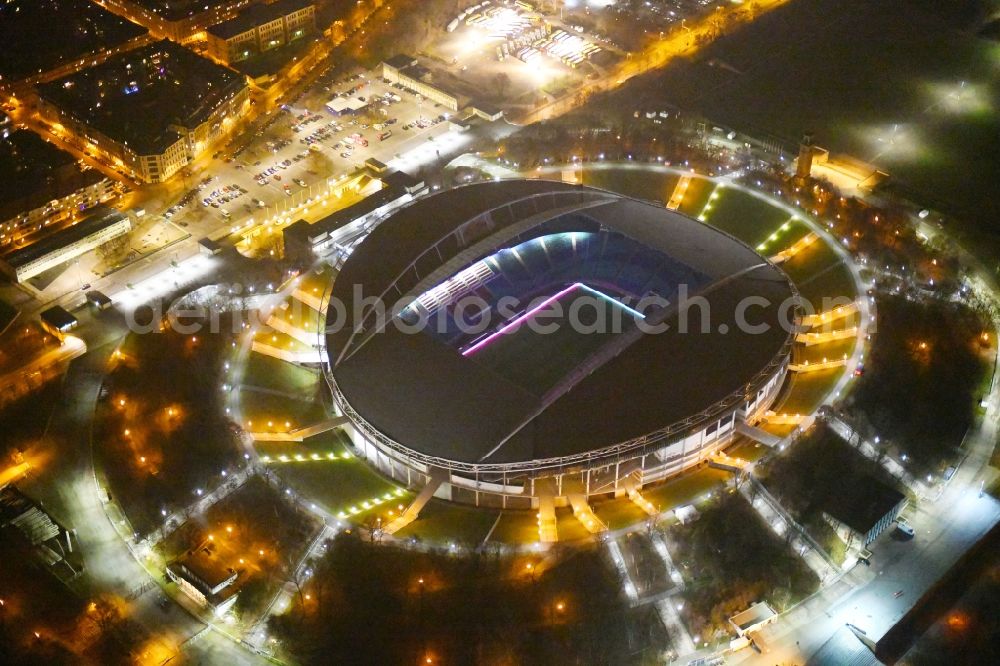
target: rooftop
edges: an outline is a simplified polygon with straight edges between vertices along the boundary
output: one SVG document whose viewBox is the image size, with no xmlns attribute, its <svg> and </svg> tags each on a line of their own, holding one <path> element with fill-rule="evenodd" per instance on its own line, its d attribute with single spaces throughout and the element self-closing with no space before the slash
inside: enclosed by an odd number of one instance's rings
<svg viewBox="0 0 1000 666">
<path fill-rule="evenodd" d="M 0 222 L 22 212 L 43 206 L 49 202 L 67 195 L 78 189 L 102 180 L 103 176 L 99 171 L 92 169 L 81 169 L 72 155 L 59 149 L 30 131 L 17 129 L 12 126 L 8 117 L 0 112 L 0 197 Z"/>
<path fill-rule="evenodd" d="M 385 60 L 384 62 L 393 68 L 400 69 L 416 64 L 417 60 L 412 56 L 404 54 L 396 54 Z"/>
<path fill-rule="evenodd" d="M 258 26 L 268 23 L 287 15 L 314 5 L 313 0 L 278 0 L 269 4 L 254 4 L 240 12 L 236 17 L 209 27 L 206 32 L 222 39 L 228 39 L 254 29 Z"/>
<path fill-rule="evenodd" d="M 67 330 L 75 326 L 78 322 L 77 318 L 67 310 L 61 306 L 54 306 L 40 313 L 40 318 L 44 323 L 48 324 L 61 331 Z"/>
<path fill-rule="evenodd" d="M 859 533 L 865 534 L 873 528 L 876 523 L 906 498 L 903 494 L 876 477 L 868 474 L 863 474 L 843 479 L 843 484 L 838 492 L 834 493 L 826 499 L 823 509 L 830 516 Z"/>
<path fill-rule="evenodd" d="M 739 613 L 730 618 L 730 622 L 742 632 L 752 627 L 768 620 L 778 615 L 766 602 L 757 602 L 751 606 L 746 610 Z"/>
<path fill-rule="evenodd" d="M 234 4 L 233 0 L 130 0 L 136 4 L 147 9 L 169 21 L 178 21 L 218 7 Z"/>
<path fill-rule="evenodd" d="M 0 41 L 4 46 L 4 57 L 0 59 L 0 76 L 17 80 L 37 75 L 84 56 L 106 49 L 112 49 L 130 40 L 147 33 L 146 29 L 112 13 L 87 0 L 5 0 L 0 6 Z"/>
<path fill-rule="evenodd" d="M 234 96 L 246 86 L 244 76 L 196 55 L 179 45 L 164 40 L 139 49 L 119 55 L 99 65 L 39 86 L 39 94 L 62 110 L 113 139 L 123 143 L 139 154 L 160 153 L 180 138 L 173 125 L 191 128 L 203 122 L 223 102 Z"/>
<path fill-rule="evenodd" d="M 61 229 L 26 247 L 11 251 L 2 257 L 2 261 L 15 268 L 28 264 L 37 259 L 58 250 L 127 218 L 121 212 L 105 207 L 97 207 L 91 215 L 72 225 Z"/>
</svg>

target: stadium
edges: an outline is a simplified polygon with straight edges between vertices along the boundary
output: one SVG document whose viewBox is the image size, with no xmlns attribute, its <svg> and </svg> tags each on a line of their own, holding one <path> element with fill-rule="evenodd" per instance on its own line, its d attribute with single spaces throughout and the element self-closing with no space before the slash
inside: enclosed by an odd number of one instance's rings
<svg viewBox="0 0 1000 666">
<path fill-rule="evenodd" d="M 481 506 L 533 509 L 541 503 L 623 493 L 699 465 L 731 442 L 740 422 L 755 423 L 772 404 L 784 383 L 795 334 L 785 322 L 798 312 L 796 288 L 779 268 L 730 235 L 658 205 L 589 187 L 543 180 L 515 180 L 465 185 L 420 199 L 388 216 L 346 259 L 329 291 L 323 354 L 336 408 L 358 452 L 384 474 L 412 488 L 428 487 L 436 497 Z"/>
</svg>

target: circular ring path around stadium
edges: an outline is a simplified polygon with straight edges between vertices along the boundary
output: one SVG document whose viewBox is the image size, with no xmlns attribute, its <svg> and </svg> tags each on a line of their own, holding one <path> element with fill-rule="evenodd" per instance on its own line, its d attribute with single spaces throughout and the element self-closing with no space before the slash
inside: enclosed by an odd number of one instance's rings
<svg viewBox="0 0 1000 666">
<path fill-rule="evenodd" d="M 465 186 L 421 198 L 389 216 L 346 258 L 326 296 L 327 335 L 320 343 L 337 413 L 355 454 L 412 494 L 385 519 L 391 533 L 412 522 L 431 497 L 496 509 L 536 509 L 541 516 L 569 504 L 591 533 L 607 527 L 592 513 L 590 503 L 631 501 L 652 516 L 667 508 L 656 491 L 662 480 L 708 464 L 738 467 L 763 454 L 805 421 L 828 396 L 840 394 L 862 354 L 870 314 L 857 266 L 814 220 L 774 199 L 720 179 L 709 179 L 654 165 L 611 165 L 582 174 L 597 187 L 542 180 L 509 180 Z M 831 310 L 825 297 L 838 297 L 848 312 L 825 329 L 809 327 L 822 321 L 809 313 Z M 385 304 L 385 317 L 369 305 L 353 310 L 363 296 Z M 636 192 L 635 173 L 646 174 L 649 192 Z M 359 511 L 327 506 L 332 514 L 350 518 Z M 552 335 L 539 334 L 541 320 L 557 324 Z M 643 201 L 611 192 L 613 188 L 650 197 Z M 648 332 L 655 324 L 667 324 L 665 332 Z M 498 314 L 503 297 L 514 303 Z"/>
</svg>

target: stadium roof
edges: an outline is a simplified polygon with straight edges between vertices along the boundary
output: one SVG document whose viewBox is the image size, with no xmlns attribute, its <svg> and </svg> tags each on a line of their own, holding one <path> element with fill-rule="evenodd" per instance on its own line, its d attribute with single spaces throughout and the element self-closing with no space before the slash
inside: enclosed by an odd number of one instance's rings
<svg viewBox="0 0 1000 666">
<path fill-rule="evenodd" d="M 712 314 L 712 331 L 679 332 L 681 312 L 675 307 L 666 311 L 667 333 L 643 335 L 556 396 L 516 384 L 430 335 L 405 334 L 392 326 L 375 335 L 366 324 L 331 330 L 327 341 L 334 378 L 350 405 L 369 423 L 400 444 L 426 454 L 468 463 L 503 464 L 578 454 L 639 437 L 705 411 L 760 378 L 760 372 L 787 350 L 790 334 L 779 322 L 779 307 L 794 291 L 782 272 L 739 241 L 704 224 L 658 206 L 595 189 L 549 181 L 525 180 L 475 184 L 443 192 L 406 206 L 376 228 L 344 264 L 331 293 L 347 306 L 346 321 L 353 322 L 351 307 L 354 285 L 363 285 L 365 297 L 385 294 L 386 303 L 403 302 L 544 223 L 577 211 L 606 230 L 627 236 L 690 267 L 706 278 L 697 295 L 704 296 Z M 750 320 L 769 324 L 769 331 L 754 335 L 739 332 L 734 320 L 738 303 L 749 295 L 766 297 L 772 305 L 754 308 Z M 720 324 L 727 324 L 729 334 L 719 334 Z"/>
</svg>

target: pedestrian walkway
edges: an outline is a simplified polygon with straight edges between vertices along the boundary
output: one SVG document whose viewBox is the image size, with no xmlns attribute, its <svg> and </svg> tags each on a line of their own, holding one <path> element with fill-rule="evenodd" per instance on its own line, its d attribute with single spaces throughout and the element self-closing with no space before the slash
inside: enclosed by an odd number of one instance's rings
<svg viewBox="0 0 1000 666">
<path fill-rule="evenodd" d="M 426 484 L 421 490 L 410 505 L 396 518 L 387 524 L 383 530 L 388 534 L 394 534 L 418 518 L 420 512 L 448 476 L 447 471 L 439 468 L 430 468 L 430 475 Z"/>
<path fill-rule="evenodd" d="M 822 583 L 831 580 L 840 573 L 840 568 L 832 561 L 830 557 L 784 509 L 780 504 L 751 473 L 748 483 L 740 484 L 740 491 L 758 513 L 777 535 L 788 539 L 789 544 L 817 576 Z M 793 533 L 789 539 L 787 535 L 790 529 Z"/>
<path fill-rule="evenodd" d="M 684 197 L 692 179 L 691 176 L 684 175 L 680 177 L 668 202 L 666 208 L 670 210 L 677 210 L 683 201 Z"/>
<path fill-rule="evenodd" d="M 301 442 L 306 439 L 322 433 L 327 432 L 343 425 L 348 421 L 346 417 L 331 418 L 312 425 L 295 429 L 285 432 L 251 432 L 247 433 L 254 441 L 261 442 Z"/>
</svg>

